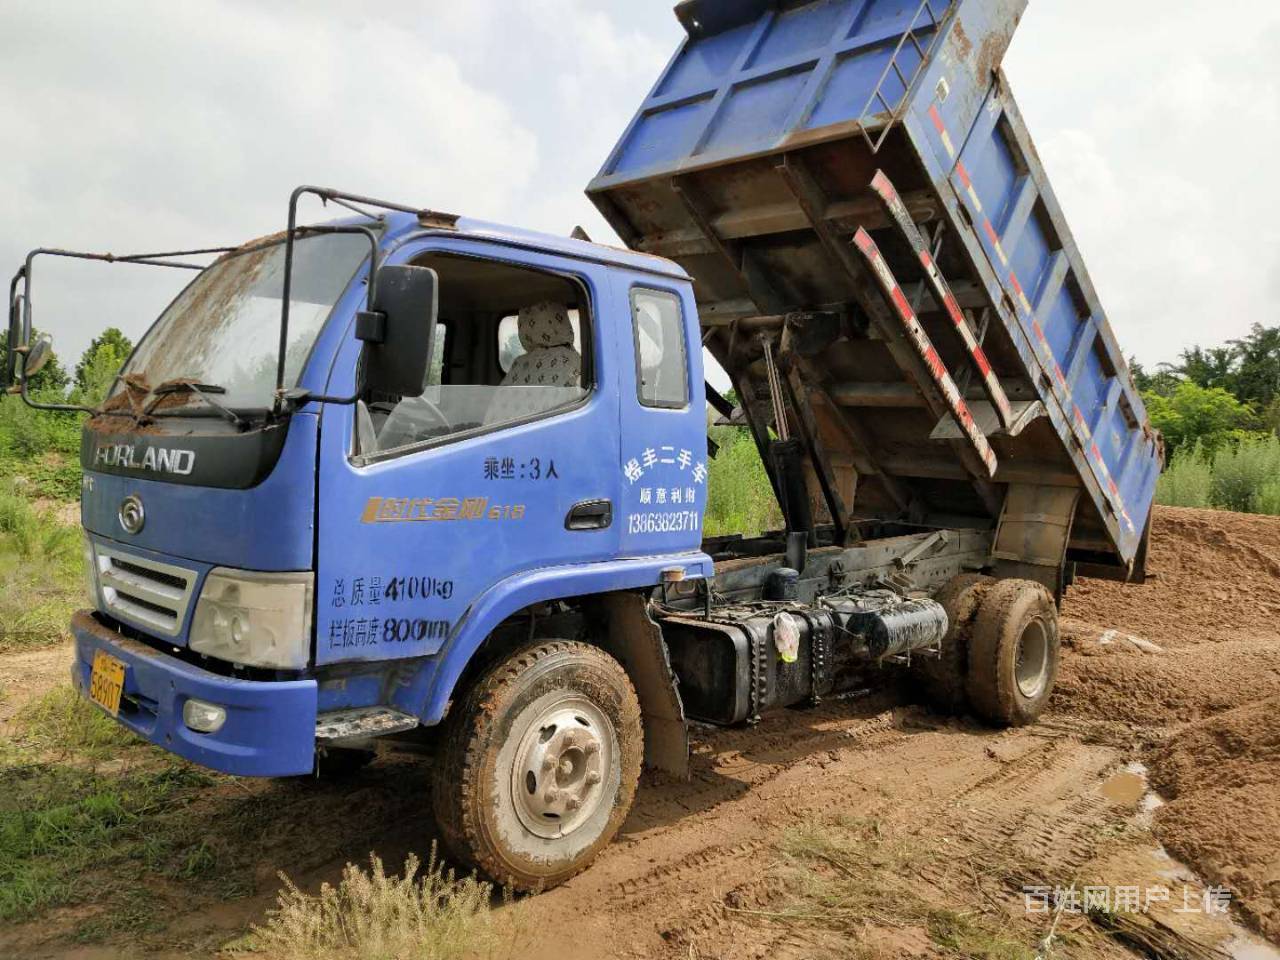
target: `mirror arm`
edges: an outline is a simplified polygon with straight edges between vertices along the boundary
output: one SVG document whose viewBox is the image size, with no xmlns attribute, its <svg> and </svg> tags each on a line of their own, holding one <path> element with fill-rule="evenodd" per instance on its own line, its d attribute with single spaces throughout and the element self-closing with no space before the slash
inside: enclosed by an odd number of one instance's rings
<svg viewBox="0 0 1280 960">
<path fill-rule="evenodd" d="M 67 404 L 48 404 L 32 400 L 29 394 L 29 383 L 24 371 L 21 381 L 20 392 L 21 398 L 26 405 L 37 410 L 56 412 L 63 412 L 84 413 L 95 417 L 100 411 L 81 405 Z"/>
<path fill-rule="evenodd" d="M 367 281 L 367 302 L 371 311 L 378 265 L 378 239 L 373 229 L 365 226 L 325 227 L 307 227 L 300 230 L 297 225 L 297 207 L 301 196 L 312 194 L 320 198 L 322 202 L 341 199 L 364 200 L 368 199 L 314 186 L 304 185 L 296 188 L 290 195 L 285 242 L 285 256 L 281 295 L 281 312 L 277 364 L 275 414 L 283 414 L 286 404 L 285 371 L 288 343 L 288 333 L 292 284 L 293 257 L 296 237 L 301 232 L 309 234 L 362 233 L 370 240 L 371 248 L 370 266 Z"/>
<path fill-rule="evenodd" d="M 339 397 L 316 394 L 302 388 L 295 388 L 284 391 L 278 395 L 280 405 L 292 411 L 296 410 L 308 403 L 317 403 L 344 406 L 354 405 L 362 398 L 362 394 L 358 393 L 348 397 Z"/>
</svg>

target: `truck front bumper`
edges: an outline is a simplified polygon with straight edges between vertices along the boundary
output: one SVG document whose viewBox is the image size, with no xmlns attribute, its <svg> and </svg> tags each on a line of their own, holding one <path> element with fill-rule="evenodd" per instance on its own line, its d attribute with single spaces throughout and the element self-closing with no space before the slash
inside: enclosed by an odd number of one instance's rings
<svg viewBox="0 0 1280 960">
<path fill-rule="evenodd" d="M 81 695 L 87 698 L 93 661 L 98 649 L 125 663 L 125 684 L 118 721 L 139 736 L 190 761 L 215 770 L 239 776 L 274 777 L 308 774 L 313 770 L 317 708 L 317 683 L 313 680 L 264 682 L 235 679 L 214 674 L 126 637 L 100 623 L 87 610 L 74 614 L 71 625 L 77 651 L 71 680 Z M 183 719 L 183 707 L 190 698 L 224 707 L 227 720 L 216 733 L 199 733 L 188 728 Z"/>
</svg>

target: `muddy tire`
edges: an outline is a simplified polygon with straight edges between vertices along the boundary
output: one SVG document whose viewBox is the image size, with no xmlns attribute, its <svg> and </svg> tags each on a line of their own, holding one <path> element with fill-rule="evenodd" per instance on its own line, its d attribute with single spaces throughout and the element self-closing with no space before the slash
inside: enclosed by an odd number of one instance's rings
<svg viewBox="0 0 1280 960">
<path fill-rule="evenodd" d="M 969 710 L 967 686 L 970 635 L 983 598 L 995 581 L 991 578 L 977 573 L 964 573 L 951 579 L 933 598 L 946 609 L 949 623 L 948 631 L 942 642 L 940 657 L 916 657 L 912 664 L 912 675 L 924 693 L 929 705 L 944 713 L 963 714 Z"/>
<path fill-rule="evenodd" d="M 1041 584 L 1023 580 L 1003 580 L 992 585 L 983 597 L 970 637 L 967 691 L 972 709 L 981 718 L 997 726 L 1021 726 L 1034 723 L 1048 704 L 1056 679 L 1059 657 L 1059 633 L 1057 609 L 1052 596 Z"/>
<path fill-rule="evenodd" d="M 445 847 L 457 861 L 516 891 L 537 891 L 552 888 L 582 870 L 613 838 L 632 806 L 644 751 L 641 712 L 633 686 L 621 665 L 604 651 L 583 643 L 554 640 L 526 646 L 492 668 L 473 685 L 448 719 L 432 799 Z"/>
</svg>

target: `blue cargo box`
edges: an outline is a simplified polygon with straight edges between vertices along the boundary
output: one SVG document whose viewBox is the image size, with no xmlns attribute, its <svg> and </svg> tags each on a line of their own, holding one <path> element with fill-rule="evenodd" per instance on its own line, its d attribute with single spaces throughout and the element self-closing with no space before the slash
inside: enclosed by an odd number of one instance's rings
<svg viewBox="0 0 1280 960">
<path fill-rule="evenodd" d="M 676 9 L 688 35 L 587 192 L 626 243 L 638 250 L 675 259 L 695 278 L 707 345 L 730 375 L 758 435 L 779 430 L 769 402 L 770 365 L 781 371 L 788 431 L 806 436 L 814 503 L 852 518 L 898 516 L 1009 521 L 1010 487 L 1079 491 L 1068 557 L 1099 575 L 1141 576 L 1149 516 L 1164 453 L 1000 66 L 1026 4 L 1021 0 L 688 0 Z"/>
</svg>

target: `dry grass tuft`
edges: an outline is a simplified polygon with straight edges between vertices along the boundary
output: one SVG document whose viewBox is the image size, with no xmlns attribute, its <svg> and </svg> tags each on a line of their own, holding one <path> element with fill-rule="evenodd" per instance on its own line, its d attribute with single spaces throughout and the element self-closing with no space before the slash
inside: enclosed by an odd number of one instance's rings
<svg viewBox="0 0 1280 960">
<path fill-rule="evenodd" d="M 414 854 L 407 858 L 402 876 L 388 876 L 380 858 L 371 853 L 368 870 L 348 863 L 336 888 L 326 883 L 315 897 L 302 891 L 285 875 L 277 906 L 264 926 L 256 926 L 240 948 L 255 953 L 306 960 L 336 960 L 357 957 L 361 960 L 443 960 L 495 956 L 503 940 L 492 906 L 493 887 L 470 877 L 459 879 L 438 861 L 434 844 L 426 868 Z"/>
<path fill-rule="evenodd" d="M 921 870 L 940 856 L 922 847 L 916 839 L 889 835 L 878 822 L 839 817 L 827 822 L 806 824 L 789 831 L 781 843 L 784 873 L 792 898 L 783 910 L 769 915 L 773 919 L 836 932 L 851 939 L 851 946 L 864 956 L 877 956 L 876 946 L 861 941 L 868 925 L 889 930 L 920 928 L 943 955 L 983 960 L 1033 960 L 1030 930 L 1019 928 L 1001 911 L 958 911 L 929 893 L 921 882 Z"/>
</svg>

